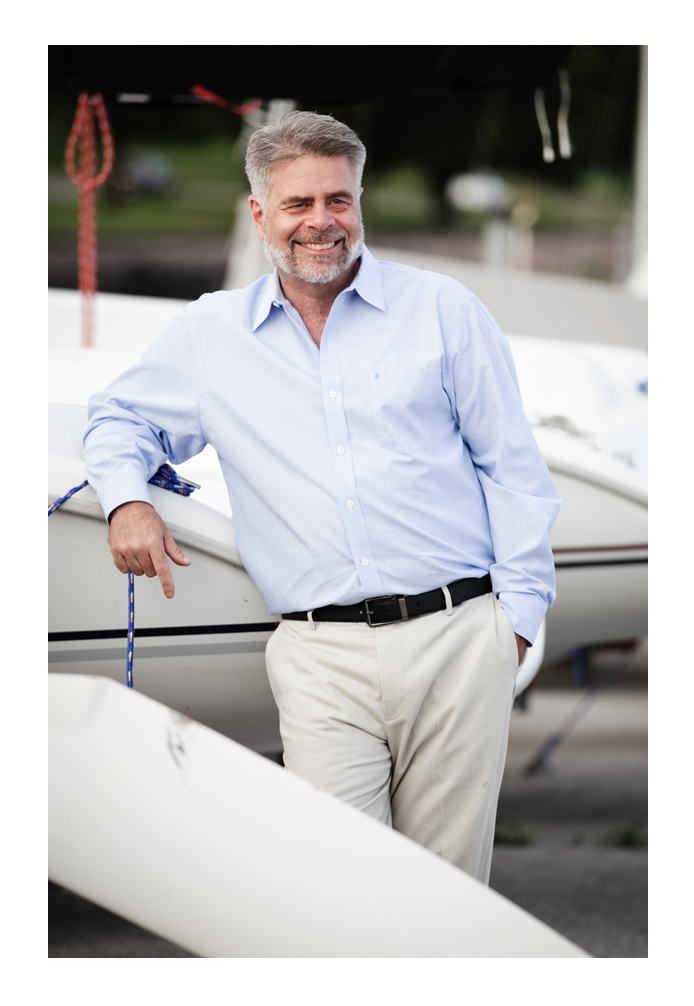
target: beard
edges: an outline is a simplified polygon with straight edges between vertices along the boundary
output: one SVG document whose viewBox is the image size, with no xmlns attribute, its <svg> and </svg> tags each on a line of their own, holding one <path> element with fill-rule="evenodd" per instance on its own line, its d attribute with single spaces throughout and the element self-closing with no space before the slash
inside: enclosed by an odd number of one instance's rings
<svg viewBox="0 0 694 1006">
<path fill-rule="evenodd" d="M 361 254 L 364 242 L 363 227 L 360 213 L 360 232 L 350 245 L 348 232 L 333 228 L 319 232 L 315 231 L 295 232 L 289 239 L 289 249 L 280 249 L 269 243 L 265 234 L 263 238 L 263 250 L 271 264 L 285 273 L 294 277 L 313 284 L 333 282 L 349 269 Z M 343 241 L 342 248 L 335 258 L 328 261 L 317 258 L 312 261 L 301 260 L 296 245 L 304 243 L 326 244 L 335 241 Z"/>
</svg>

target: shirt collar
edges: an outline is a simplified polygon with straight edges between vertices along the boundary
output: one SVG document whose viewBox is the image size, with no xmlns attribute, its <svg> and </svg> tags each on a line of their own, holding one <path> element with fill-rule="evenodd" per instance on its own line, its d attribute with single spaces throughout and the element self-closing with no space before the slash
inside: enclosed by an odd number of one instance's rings
<svg viewBox="0 0 694 1006">
<path fill-rule="evenodd" d="M 285 303 L 285 298 L 279 280 L 277 269 L 272 273 L 265 277 L 265 282 L 262 288 L 252 328 L 254 332 L 267 318 L 273 306 L 279 306 Z"/>
<path fill-rule="evenodd" d="M 386 310 L 380 266 L 378 262 L 369 251 L 365 245 L 362 250 L 360 268 L 358 273 L 348 290 L 354 289 L 363 300 L 382 311 Z"/>
<path fill-rule="evenodd" d="M 359 270 L 353 281 L 345 292 L 354 290 L 363 300 L 379 310 L 386 311 L 383 290 L 383 286 L 379 263 L 364 245 L 361 253 L 361 261 Z M 255 331 L 266 320 L 272 307 L 280 307 L 288 303 L 283 293 L 279 279 L 277 269 L 273 273 L 268 275 L 260 296 L 251 331 Z"/>
</svg>

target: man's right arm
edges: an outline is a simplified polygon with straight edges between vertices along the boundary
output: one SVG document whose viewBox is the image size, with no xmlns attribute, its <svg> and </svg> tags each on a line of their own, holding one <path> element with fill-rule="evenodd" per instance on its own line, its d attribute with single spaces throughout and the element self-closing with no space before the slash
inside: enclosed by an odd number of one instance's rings
<svg viewBox="0 0 694 1006">
<path fill-rule="evenodd" d="M 179 314 L 147 350 L 139 363 L 116 378 L 107 389 L 92 396 L 89 402 L 89 421 L 84 437 L 84 454 L 89 482 L 95 489 L 110 525 L 110 545 L 115 564 L 123 572 L 159 577 L 166 597 L 173 597 L 173 584 L 167 556 L 181 566 L 190 563 L 178 548 L 152 505 L 147 482 L 163 462 L 181 463 L 204 449 L 206 442 L 200 427 L 197 361 L 184 321 Z"/>
</svg>

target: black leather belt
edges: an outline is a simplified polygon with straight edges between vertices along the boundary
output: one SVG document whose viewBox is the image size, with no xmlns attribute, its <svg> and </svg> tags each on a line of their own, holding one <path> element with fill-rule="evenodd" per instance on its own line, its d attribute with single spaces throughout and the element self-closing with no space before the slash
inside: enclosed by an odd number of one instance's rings
<svg viewBox="0 0 694 1006">
<path fill-rule="evenodd" d="M 447 600 L 442 587 L 415 595 L 404 596 L 396 595 L 386 595 L 366 599 L 362 602 L 351 605 L 328 605 L 311 611 L 293 612 L 280 615 L 282 619 L 291 620 L 339 622 L 364 622 L 373 627 L 397 622 L 445 609 L 447 605 Z M 456 606 L 465 601 L 492 591 L 491 575 L 487 574 L 480 578 L 466 578 L 457 580 L 447 585 L 452 605 Z"/>
</svg>

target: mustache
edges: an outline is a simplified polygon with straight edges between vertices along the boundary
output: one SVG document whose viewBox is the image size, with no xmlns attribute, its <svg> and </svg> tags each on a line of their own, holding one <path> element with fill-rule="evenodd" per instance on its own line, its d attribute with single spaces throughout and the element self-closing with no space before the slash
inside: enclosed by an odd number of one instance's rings
<svg viewBox="0 0 694 1006">
<path fill-rule="evenodd" d="M 340 231 L 334 227 L 323 231 L 296 231 L 289 239 L 289 244 L 317 243 L 316 244 L 328 243 L 340 240 L 348 241 L 350 235 L 345 231 Z"/>
</svg>

